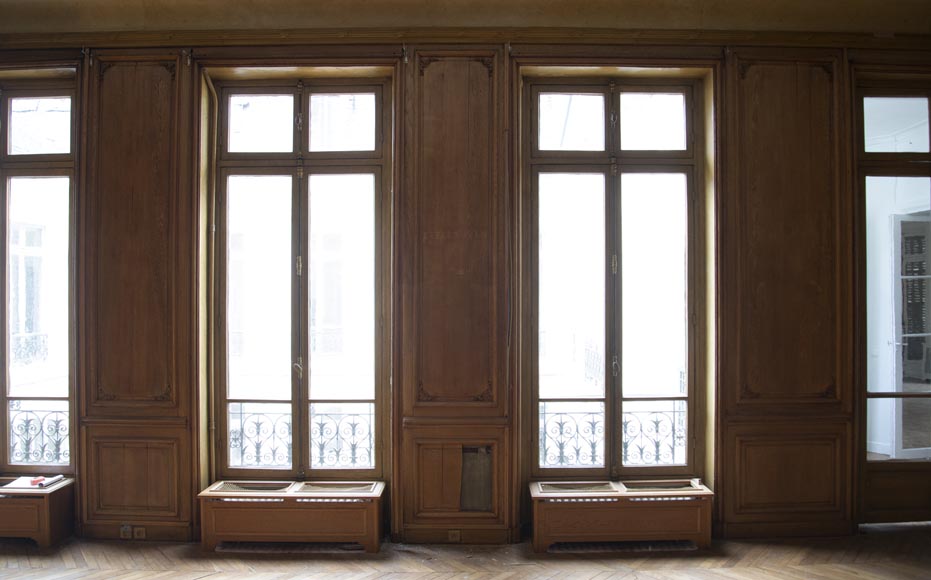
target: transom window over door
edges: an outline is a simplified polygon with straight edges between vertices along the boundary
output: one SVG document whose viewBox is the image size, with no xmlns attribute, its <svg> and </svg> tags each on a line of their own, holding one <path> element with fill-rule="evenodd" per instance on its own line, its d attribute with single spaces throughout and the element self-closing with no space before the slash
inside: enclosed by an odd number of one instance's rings
<svg viewBox="0 0 931 580">
<path fill-rule="evenodd" d="M 0 471 L 35 473 L 72 473 L 71 402 L 73 375 L 71 365 L 72 325 L 71 287 L 72 194 L 74 171 L 74 90 L 70 81 L 22 81 L 0 86 L 0 191 L 5 209 L 3 225 L 5 282 L 3 289 L 5 308 L 3 312 L 4 384 L 0 394 L 3 412 L 0 418 L 2 451 Z"/>
<path fill-rule="evenodd" d="M 694 474 L 695 331 L 691 322 L 695 308 L 695 242 L 699 230 L 694 190 L 702 140 L 696 138 L 696 84 L 688 81 L 642 83 L 618 79 L 602 81 L 527 79 L 524 105 L 524 180 L 530 235 L 526 239 L 531 275 L 531 343 L 528 354 L 532 375 L 533 473 L 539 475 Z"/>
<path fill-rule="evenodd" d="M 218 291 L 222 351 L 218 357 L 218 397 L 222 404 L 219 418 L 225 437 L 220 445 L 221 475 L 379 476 L 387 413 L 382 401 L 387 379 L 387 244 L 390 171 L 387 140 L 389 118 L 384 99 L 388 83 L 316 81 L 289 86 L 221 85 L 221 143 L 218 204 L 220 281 Z"/>
</svg>

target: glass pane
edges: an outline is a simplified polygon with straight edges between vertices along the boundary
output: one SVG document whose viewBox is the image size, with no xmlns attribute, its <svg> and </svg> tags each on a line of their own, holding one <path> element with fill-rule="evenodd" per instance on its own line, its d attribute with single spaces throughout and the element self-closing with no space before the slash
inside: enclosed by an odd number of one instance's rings
<svg viewBox="0 0 931 580">
<path fill-rule="evenodd" d="M 286 403 L 229 403 L 228 414 L 229 467 L 258 468 L 290 468 L 292 463 L 292 422 L 291 405 Z"/>
<path fill-rule="evenodd" d="M 927 457 L 931 457 L 931 398 L 927 399 L 905 399 L 901 400 L 902 408 L 902 447 L 909 450 L 928 449 Z"/>
<path fill-rule="evenodd" d="M 931 337 L 920 336 L 918 337 L 905 337 L 901 339 L 901 347 L 898 359 L 900 371 L 901 385 L 896 390 L 909 393 L 931 392 Z"/>
<path fill-rule="evenodd" d="M 370 174 L 350 174 L 346 175 L 310 175 L 310 268 L 308 281 L 310 288 L 310 398 L 315 400 L 326 399 L 373 399 L 375 386 L 375 280 L 375 221 L 374 176 Z"/>
<path fill-rule="evenodd" d="M 605 245 L 604 214 L 605 180 L 603 174 L 573 174 L 549 173 L 539 175 L 539 198 L 538 369 L 540 398 L 604 398 L 605 380 Z"/>
<path fill-rule="evenodd" d="M 685 98 L 683 94 L 636 93 L 621 93 L 620 98 L 621 120 L 620 124 L 621 138 L 621 149 L 626 150 L 683 150 L 687 149 L 686 130 L 686 115 Z"/>
<path fill-rule="evenodd" d="M 9 400 L 9 442 L 10 462 L 14 464 L 31 464 L 68 465 L 70 461 L 69 436 L 70 432 L 69 415 L 69 402 L 62 400 Z"/>
<path fill-rule="evenodd" d="M 687 260 L 688 237 L 687 183 L 685 174 L 623 174 L 621 182 L 621 250 L 619 269 L 622 287 L 622 388 L 625 397 L 678 396 L 687 394 L 688 332 L 688 307 Z"/>
<path fill-rule="evenodd" d="M 872 461 L 894 459 L 895 449 L 893 438 L 895 430 L 895 399 L 867 399 L 867 460 Z"/>
<path fill-rule="evenodd" d="M 679 400 L 667 401 L 624 401 L 622 417 L 622 461 L 625 466 L 660 465 L 685 465 L 687 461 L 687 406 L 686 401 Z"/>
<path fill-rule="evenodd" d="M 8 242 L 8 333 L 9 395 L 14 396 L 39 397 L 69 397 L 69 231 L 70 181 L 68 177 L 30 178 L 9 179 Z"/>
<path fill-rule="evenodd" d="M 67 97 L 43 97 L 41 98 L 14 98 L 10 100 L 9 143 L 9 153 L 13 155 L 28 154 L 68 154 L 71 148 L 71 99 Z"/>
<path fill-rule="evenodd" d="M 878 461 L 893 459 L 900 460 L 925 460 L 931 458 L 931 398 L 910 399 L 868 399 L 867 420 L 867 460 Z"/>
<path fill-rule="evenodd" d="M 931 325 L 928 314 L 928 261 L 931 256 L 927 241 L 931 235 L 931 179 L 924 177 L 884 177 L 868 176 L 866 180 L 866 210 L 867 380 L 868 390 L 876 392 L 931 390 L 931 343 L 926 344 Z"/>
<path fill-rule="evenodd" d="M 294 97 L 290 95 L 232 95 L 229 104 L 229 152 L 293 152 L 294 128 Z"/>
<path fill-rule="evenodd" d="M 292 359 L 291 294 L 293 270 L 291 222 L 292 180 L 291 176 L 231 176 L 228 181 L 227 204 L 227 324 L 228 396 L 234 399 L 291 400 Z"/>
<path fill-rule="evenodd" d="M 902 280 L 900 290 L 902 303 L 901 330 L 904 334 L 926 334 L 930 331 L 928 315 L 928 278 L 907 278 Z M 918 347 L 918 342 L 914 342 L 910 345 L 913 349 Z"/>
<path fill-rule="evenodd" d="M 598 94 L 541 93 L 539 97 L 539 150 L 550 150 L 604 151 L 605 147 L 605 131 L 604 127 L 605 111 L 604 95 Z"/>
<path fill-rule="evenodd" d="M 881 97 L 865 97 L 864 102 L 864 132 L 866 152 L 929 152 L 929 111 L 927 98 Z"/>
<path fill-rule="evenodd" d="M 374 93 L 351 93 L 349 94 L 313 94 L 310 98 L 310 151 L 375 151 L 376 102 Z"/>
<path fill-rule="evenodd" d="M 374 469 L 375 430 L 374 403 L 311 403 L 310 408 L 310 425 L 311 469 Z"/>
<path fill-rule="evenodd" d="M 540 401 L 539 406 L 539 467 L 575 468 L 595 468 L 604 466 L 605 434 L 605 415 L 603 402 L 582 402 Z"/>
</svg>

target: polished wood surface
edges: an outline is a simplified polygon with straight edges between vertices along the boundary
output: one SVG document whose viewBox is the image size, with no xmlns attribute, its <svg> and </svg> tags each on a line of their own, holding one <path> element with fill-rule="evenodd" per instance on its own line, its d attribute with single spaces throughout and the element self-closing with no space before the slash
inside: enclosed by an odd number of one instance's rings
<svg viewBox="0 0 931 580">
<path fill-rule="evenodd" d="M 220 541 L 325 542 L 358 543 L 368 552 L 378 552 L 382 535 L 382 497 L 385 487 L 383 482 L 356 482 L 361 488 L 370 483 L 370 489 L 358 492 L 346 491 L 303 491 L 305 484 L 295 482 L 283 492 L 232 492 L 222 491 L 225 482 L 218 482 L 199 494 L 202 521 L 201 530 L 201 545 L 204 550 L 215 550 Z"/>
<path fill-rule="evenodd" d="M 842 157 L 843 121 L 840 111 L 844 80 L 838 52 L 736 52 L 729 62 L 732 102 L 732 142 L 727 161 L 732 176 L 727 193 L 734 221 L 728 225 L 725 251 L 736 259 L 727 274 L 734 276 L 735 335 L 726 337 L 729 350 L 728 387 L 724 392 L 727 411 L 732 414 L 779 406 L 815 408 L 852 402 L 850 375 L 840 340 L 841 322 L 849 307 L 839 281 L 848 272 L 841 219 L 844 215 L 842 170 L 846 167 Z"/>
<path fill-rule="evenodd" d="M 713 492 L 696 480 L 667 480 L 642 481 L 646 488 L 627 487 L 624 482 L 593 482 L 533 483 L 529 485 L 533 508 L 533 523 L 532 544 L 535 552 L 544 552 L 558 542 L 606 542 L 662 540 L 673 541 L 692 541 L 700 550 L 711 546 L 711 523 Z M 662 489 L 674 483 L 681 485 L 679 489 Z M 559 490 L 547 489 L 560 484 Z M 588 489 L 593 483 L 597 490 Z M 650 485 L 660 486 L 650 489 Z"/>
<path fill-rule="evenodd" d="M 88 224 L 93 252 L 91 281 L 94 299 L 89 324 L 92 358 L 90 362 L 91 404 L 97 406 L 138 406 L 147 403 L 161 406 L 174 400 L 169 358 L 170 338 L 169 295 L 171 282 L 168 258 L 173 227 L 171 214 L 173 134 L 177 59 L 136 62 L 109 61 L 98 57 L 92 80 L 91 101 L 95 123 L 92 128 L 89 151 L 90 176 Z"/>
<path fill-rule="evenodd" d="M 402 189 L 399 199 L 398 304 L 399 341 L 396 390 L 398 465 L 393 483 L 392 534 L 407 541 L 462 542 L 503 542 L 513 537 L 512 507 L 516 493 L 510 471 L 511 443 L 509 392 L 508 308 L 507 197 L 504 185 L 504 56 L 501 46 L 434 47 L 410 46 L 405 67 L 405 111 Z M 489 468 L 471 470 L 465 455 L 479 449 Z"/>
<path fill-rule="evenodd" d="M 848 159 L 844 152 L 850 124 L 845 115 L 847 76 L 841 53 L 833 50 L 779 50 L 750 48 L 731 51 L 727 58 L 726 131 L 723 164 L 726 177 L 719 230 L 719 407 L 716 494 L 720 499 L 718 521 L 725 536 L 822 535 L 849 533 L 853 523 L 854 400 L 851 341 L 852 295 L 847 280 L 852 268 Z"/>
<path fill-rule="evenodd" d="M 215 322 L 196 301 L 197 236 L 209 239 L 211 223 L 199 221 L 195 178 L 193 72 L 200 54 L 230 63 L 299 66 L 396 59 L 403 71 L 394 84 L 398 181 L 393 193 L 392 315 L 383 322 L 393 336 L 391 438 L 390 524 L 396 537 L 412 541 L 507 541 L 516 537 L 520 504 L 533 433 L 517 419 L 516 323 L 518 265 L 508 263 L 520 234 L 508 200 L 516 200 L 519 134 L 518 77 L 507 75 L 513 53 L 530 55 L 538 65 L 679 66 L 690 62 L 707 70 L 726 65 L 726 75 L 714 79 L 722 133 L 717 135 L 715 208 L 716 361 L 717 412 L 705 431 L 714 434 L 718 530 L 729 536 L 849 534 L 856 518 L 897 519 L 931 516 L 926 466 L 865 466 L 857 462 L 866 413 L 855 414 L 852 248 L 851 89 L 848 63 L 907 64 L 911 81 L 926 79 L 931 66 L 930 39 L 797 33 L 510 29 L 377 29 L 350 34 L 334 29 L 289 32 L 129 33 L 0 37 L 0 65 L 15 72 L 25 67 L 57 67 L 87 45 L 81 70 L 77 194 L 76 392 L 78 516 L 81 534 L 114 538 L 123 523 L 146 527 L 148 538 L 192 538 L 196 533 L 195 496 L 215 438 L 203 391 L 193 392 L 197 377 L 197 346 L 205 348 L 213 333 L 197 345 L 198 325 Z M 492 509 L 473 513 L 462 509 L 463 449 L 472 446 L 492 448 Z M 853 512 L 860 472 L 871 495 L 859 515 Z M 893 48 L 885 51 L 845 51 L 852 47 Z"/>
<path fill-rule="evenodd" d="M 47 548 L 71 535 L 73 530 L 75 493 L 74 479 L 67 478 L 49 487 L 32 489 L 28 488 L 0 488 L 0 537 L 28 538 L 34 540 L 39 547 Z M 0 486 L 4 486 L 12 481 L 12 478 L 0 478 Z"/>
<path fill-rule="evenodd" d="M 714 29 L 836 31 L 895 33 L 926 32 L 931 11 L 922 0 L 889 0 L 879 10 L 871 0 L 823 0 L 813 5 L 802 5 L 793 0 L 770 0 L 749 10 L 741 0 L 720 0 L 710 3 L 699 0 L 677 0 L 674 10 L 647 0 L 515 0 L 504 5 L 493 0 L 483 0 L 439 6 L 428 0 L 379 1 L 347 0 L 336 5 L 317 1 L 310 6 L 298 0 L 245 1 L 234 11 L 221 0 L 199 0 L 196 11 L 185 0 L 159 0 L 156 10 L 149 5 L 108 0 L 95 0 L 86 7 L 62 0 L 45 0 L 41 9 L 28 0 L 6 0 L 0 32 L 121 31 L 251 29 L 308 27 L 312 28 L 402 26 L 440 27 L 447 26 L 567 26 L 649 30 L 658 29 L 678 29 L 689 32 L 705 28 Z"/>
<path fill-rule="evenodd" d="M 178 49 L 149 51 L 100 51 L 86 54 L 88 105 L 86 115 L 86 185 L 79 197 L 79 342 L 79 453 L 80 531 L 88 536 L 117 538 L 121 524 L 146 528 L 147 538 L 190 539 L 196 483 L 193 478 L 191 415 L 195 367 L 195 198 L 190 192 L 192 140 L 189 115 L 193 109 L 189 62 Z"/>
<path fill-rule="evenodd" d="M 545 578 L 656 580 L 708 580 L 724 578 L 735 580 L 926 580 L 931 550 L 931 532 L 927 526 L 871 526 L 858 536 L 844 538 L 798 539 L 779 541 L 715 541 L 709 550 L 686 552 L 646 552 L 567 554 L 534 554 L 528 542 L 504 546 L 474 546 L 383 544 L 379 554 L 291 552 L 269 550 L 265 553 L 203 553 L 198 544 L 119 542 L 74 539 L 54 549 L 40 549 L 27 540 L 0 540 L 0 576 L 30 579 L 95 578 L 117 580 L 136 578 L 224 579 L 245 577 L 283 579 L 317 577 L 424 579 Z"/>
<path fill-rule="evenodd" d="M 860 516 L 863 521 L 874 522 L 920 521 L 931 521 L 931 466 L 926 462 L 879 461 L 866 463 L 862 481 L 862 491 L 860 497 L 862 503 Z"/>
<path fill-rule="evenodd" d="M 497 111 L 500 104 L 500 50 L 441 51 L 415 50 L 406 71 L 411 106 L 407 140 L 410 154 L 406 176 L 407 186 L 401 201 L 402 220 L 401 296 L 403 416 L 500 416 L 506 414 L 506 279 L 504 247 L 504 194 L 501 184 L 500 142 L 503 136 Z"/>
</svg>

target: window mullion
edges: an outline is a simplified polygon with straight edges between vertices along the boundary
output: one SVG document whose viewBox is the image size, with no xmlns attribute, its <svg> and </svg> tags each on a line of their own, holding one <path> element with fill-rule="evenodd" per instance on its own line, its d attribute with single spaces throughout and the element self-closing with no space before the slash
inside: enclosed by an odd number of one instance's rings
<svg viewBox="0 0 931 580">
<path fill-rule="evenodd" d="M 622 287 L 623 265 L 621 261 L 621 229 L 620 178 L 614 170 L 606 178 L 606 241 L 608 241 L 605 295 L 609 302 L 606 306 L 607 334 L 607 351 L 610 355 L 611 364 L 607 371 L 606 408 L 607 412 L 605 433 L 606 441 L 606 457 L 611 457 L 609 468 L 612 476 L 617 476 L 622 466 L 623 416 L 623 390 L 622 380 L 623 372 L 622 347 L 623 343 L 622 326 Z M 611 110 L 617 112 L 614 103 L 614 87 L 612 82 L 610 94 L 612 105 Z M 619 131 L 616 124 L 612 129 L 612 133 Z"/>
<path fill-rule="evenodd" d="M 294 177 L 293 225 L 294 263 L 293 278 L 295 282 L 292 312 L 292 338 L 295 364 L 293 376 L 294 385 L 292 414 L 295 418 L 296 429 L 292 429 L 293 468 L 299 479 L 303 479 L 307 474 L 309 462 L 308 404 L 309 394 L 310 361 L 306 337 L 308 333 L 308 285 L 309 255 L 307 247 L 309 205 L 307 183 L 300 157 Z"/>
</svg>

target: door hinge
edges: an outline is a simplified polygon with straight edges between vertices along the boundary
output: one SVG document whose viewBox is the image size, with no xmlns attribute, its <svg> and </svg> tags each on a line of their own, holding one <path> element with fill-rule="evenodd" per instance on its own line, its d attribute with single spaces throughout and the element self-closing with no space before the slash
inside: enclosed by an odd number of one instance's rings
<svg viewBox="0 0 931 580">
<path fill-rule="evenodd" d="M 295 266 L 296 270 L 296 275 L 298 276 L 302 276 L 302 256 L 298 255 L 296 258 L 296 262 Z"/>
<path fill-rule="evenodd" d="M 612 376 L 615 377 L 619 376 L 620 370 L 619 360 L 617 355 L 612 356 Z"/>
<path fill-rule="evenodd" d="M 617 254 L 613 254 L 611 260 L 611 268 L 612 274 L 616 275 L 618 270 L 618 263 Z"/>
</svg>

